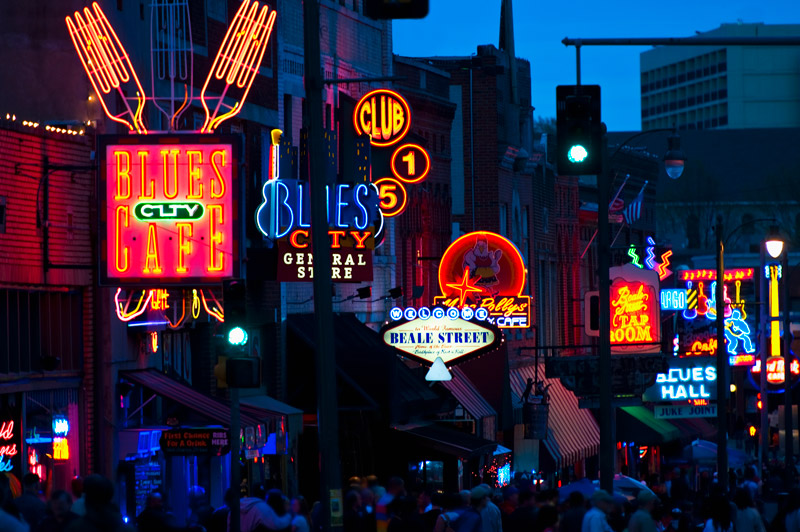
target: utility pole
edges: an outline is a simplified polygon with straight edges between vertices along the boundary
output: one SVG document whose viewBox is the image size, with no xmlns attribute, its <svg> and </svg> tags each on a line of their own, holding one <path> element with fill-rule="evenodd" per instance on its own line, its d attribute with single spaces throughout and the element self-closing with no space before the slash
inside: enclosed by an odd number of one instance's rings
<svg viewBox="0 0 800 532">
<path fill-rule="evenodd" d="M 791 340 L 790 299 L 791 295 L 789 282 L 790 278 L 788 241 L 783 250 L 781 265 L 784 297 L 783 308 L 783 341 L 785 404 L 785 456 L 785 469 L 787 473 L 787 483 L 789 488 L 793 487 L 795 470 L 793 456 L 793 423 L 792 416 L 793 412 L 792 389 L 791 383 L 792 377 L 790 369 L 791 363 Z M 766 368 L 762 366 L 762 373 L 766 373 Z"/>
<path fill-rule="evenodd" d="M 600 372 L 599 379 L 600 435 L 600 446 L 599 463 L 601 488 L 613 494 L 613 479 L 615 468 L 615 455 L 614 412 L 612 392 L 610 329 L 610 228 L 608 219 L 610 159 L 607 152 L 608 148 L 607 135 L 603 135 L 601 154 L 603 158 L 602 170 L 597 176 L 598 202 L 598 252 L 599 304 L 599 343 L 598 348 Z"/>
<path fill-rule="evenodd" d="M 313 291 L 316 328 L 315 348 L 318 409 L 317 416 L 320 475 L 320 496 L 323 531 L 328 532 L 342 530 L 342 503 L 340 483 L 338 408 L 336 384 L 336 368 L 332 302 L 331 257 L 328 233 L 325 156 L 322 133 L 323 115 L 322 93 L 324 82 L 321 65 L 320 24 L 320 9 L 319 0 L 303 0 L 304 27 L 305 88 L 307 107 L 307 121 L 310 179 L 311 221 L 311 232 L 314 261 Z"/>
<path fill-rule="evenodd" d="M 717 447 L 718 481 L 726 494 L 729 489 L 728 481 L 727 422 L 727 395 L 728 391 L 727 374 L 728 363 L 725 336 L 724 312 L 725 308 L 724 291 L 724 250 L 722 216 L 718 216 L 716 226 L 717 261 L 716 290 L 715 294 L 716 304 L 716 327 L 717 345 L 716 354 L 717 376 L 717 418 L 718 422 Z"/>
</svg>

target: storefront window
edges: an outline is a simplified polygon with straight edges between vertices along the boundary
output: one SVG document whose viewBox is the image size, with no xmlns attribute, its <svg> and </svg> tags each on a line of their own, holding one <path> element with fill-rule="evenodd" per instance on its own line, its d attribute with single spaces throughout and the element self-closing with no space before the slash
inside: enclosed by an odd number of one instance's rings
<svg viewBox="0 0 800 532">
<path fill-rule="evenodd" d="M 21 428 L 24 432 L 25 453 L 24 470 L 22 474 L 30 472 L 39 475 L 43 488 L 50 492 L 60 489 L 70 491 L 71 481 L 80 473 L 80 442 L 77 391 L 72 389 L 40 391 L 25 393 L 24 419 Z"/>
<path fill-rule="evenodd" d="M 409 464 L 409 473 L 412 480 L 412 485 L 424 485 L 426 488 L 434 490 L 443 490 L 444 486 L 444 462 L 440 461 L 430 461 L 427 460 Z"/>
</svg>

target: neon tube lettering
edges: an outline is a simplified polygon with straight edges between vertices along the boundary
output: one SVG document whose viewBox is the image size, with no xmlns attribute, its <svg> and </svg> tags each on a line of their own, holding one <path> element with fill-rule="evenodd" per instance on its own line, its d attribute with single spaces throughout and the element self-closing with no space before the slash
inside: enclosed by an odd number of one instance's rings
<svg viewBox="0 0 800 532">
<path fill-rule="evenodd" d="M 163 165 L 163 190 L 164 196 L 168 199 L 175 199 L 178 194 L 178 163 L 177 159 L 180 151 L 176 149 L 172 150 L 161 150 Z M 170 164 L 167 157 L 171 157 L 172 163 Z M 172 170 L 171 179 L 169 170 L 171 166 Z M 170 191 L 170 180 L 172 183 L 172 191 Z"/>
<path fill-rule="evenodd" d="M 343 208 L 350 204 L 342 199 L 342 191 L 350 189 L 348 184 L 337 185 L 337 194 L 336 217 L 336 226 L 341 228 L 343 227 L 347 227 L 347 224 L 342 222 L 342 212 Z"/>
<path fill-rule="evenodd" d="M 116 181 L 116 189 L 115 200 L 130 199 L 132 191 L 131 174 L 131 164 L 130 153 L 126 151 L 120 150 L 114 152 L 116 173 L 115 179 Z M 123 186 L 123 177 L 125 185 L 126 192 L 122 192 Z"/>
<path fill-rule="evenodd" d="M 158 248 L 158 244 L 156 224 L 151 222 L 148 226 L 148 235 L 145 261 L 145 265 L 142 271 L 146 274 L 154 273 L 158 274 L 162 273 Z M 150 266 L 152 260 L 153 264 L 153 267 Z"/>
<path fill-rule="evenodd" d="M 357 229 L 362 230 L 367 227 L 369 220 L 368 211 L 359 198 L 362 194 L 366 197 L 369 192 L 368 186 L 362 183 L 357 185 L 355 188 L 354 197 L 354 203 L 362 213 L 361 222 L 359 222 L 359 215 L 354 216 L 353 223 Z"/>
<path fill-rule="evenodd" d="M 116 208 L 115 215 L 115 267 L 117 271 L 122 273 L 127 272 L 130 266 L 130 248 L 126 245 L 123 246 L 121 232 L 123 227 L 130 228 L 130 214 L 129 207 L 125 205 L 121 205 Z"/>
<path fill-rule="evenodd" d="M 203 199 L 203 189 L 201 169 L 202 162 L 202 151 L 192 150 L 187 150 L 189 182 L 189 192 L 186 199 Z M 197 183 L 198 190 L 195 192 L 195 184 Z"/>
<path fill-rule="evenodd" d="M 211 153 L 210 160 L 213 172 L 219 185 L 219 189 L 218 191 L 213 178 L 211 181 L 210 190 L 210 197 L 213 199 L 218 199 L 224 196 L 226 189 L 225 180 L 218 167 L 226 167 L 226 150 L 218 150 Z M 221 156 L 221 162 L 218 164 L 216 160 L 218 156 Z"/>
<path fill-rule="evenodd" d="M 224 224 L 223 213 L 223 205 L 208 205 L 209 217 L 209 261 L 208 272 L 215 272 L 224 271 L 224 253 L 218 250 L 218 246 L 221 246 L 223 241 L 223 233 L 217 230 L 218 225 Z"/>
<path fill-rule="evenodd" d="M 176 224 L 178 231 L 178 262 L 177 273 L 187 273 L 188 269 L 186 265 L 186 255 L 191 254 L 192 243 L 191 238 L 193 234 L 193 224 L 184 222 Z"/>
</svg>

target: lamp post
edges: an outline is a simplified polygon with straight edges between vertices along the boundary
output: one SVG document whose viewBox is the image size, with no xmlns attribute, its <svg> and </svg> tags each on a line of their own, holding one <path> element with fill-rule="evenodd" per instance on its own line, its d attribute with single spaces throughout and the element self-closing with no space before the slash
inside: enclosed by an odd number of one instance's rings
<svg viewBox="0 0 800 532">
<path fill-rule="evenodd" d="M 634 139 L 645 134 L 667 131 L 671 132 L 668 142 L 668 150 L 664 159 L 666 172 L 671 179 L 677 179 L 683 172 L 686 158 L 680 149 L 680 139 L 674 127 L 644 131 L 634 134 L 621 143 L 611 155 L 607 156 L 607 135 L 603 139 L 603 171 L 597 176 L 598 198 L 598 265 L 599 340 L 598 349 L 600 373 L 599 378 L 600 448 L 599 460 L 601 488 L 613 494 L 613 481 L 615 466 L 615 446 L 613 394 L 611 369 L 610 316 L 610 227 L 608 217 L 611 162 L 621 149 Z"/>
<path fill-rule="evenodd" d="M 793 456 L 793 430 L 792 409 L 791 376 L 790 365 L 791 367 L 790 346 L 791 342 L 789 268 L 788 261 L 788 250 L 777 228 L 772 226 L 769 237 L 765 243 L 765 248 L 772 259 L 780 259 L 781 266 L 780 270 L 783 283 L 783 332 L 781 345 L 783 353 L 784 369 L 784 416 L 785 436 L 784 440 L 785 448 L 785 466 L 787 484 L 793 483 L 793 473 L 794 469 Z M 779 333 L 779 328 L 773 325 L 771 328 L 773 337 Z M 762 375 L 766 375 L 766 366 L 762 364 Z M 762 401 L 765 396 L 765 385 L 762 391 Z M 771 274 L 775 270 L 771 269 Z M 777 353 L 772 353 L 774 357 Z M 766 405 L 762 402 L 762 407 Z"/>
</svg>

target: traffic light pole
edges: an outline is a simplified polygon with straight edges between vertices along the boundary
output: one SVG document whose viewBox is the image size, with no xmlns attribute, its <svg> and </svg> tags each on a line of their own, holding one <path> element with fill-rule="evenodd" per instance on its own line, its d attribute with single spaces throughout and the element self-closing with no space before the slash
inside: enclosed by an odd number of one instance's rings
<svg viewBox="0 0 800 532">
<path fill-rule="evenodd" d="M 322 89 L 324 85 L 321 64 L 320 25 L 320 9 L 319 0 L 303 0 L 304 26 L 305 89 L 307 105 L 307 121 L 310 179 L 311 219 L 311 233 L 314 258 L 313 292 L 316 323 L 315 349 L 318 410 L 317 416 L 320 475 L 320 500 L 323 532 L 341 531 L 342 502 L 341 497 L 338 416 L 332 299 L 331 263 L 330 244 L 328 234 L 325 156 L 322 133 L 323 115 Z"/>
<path fill-rule="evenodd" d="M 599 377 L 600 437 L 600 452 L 599 459 L 601 488 L 613 494 L 613 479 L 615 468 L 615 454 L 614 413 L 612 391 L 610 328 L 610 227 L 608 218 L 610 161 L 608 155 L 608 136 L 603 135 L 601 156 L 603 157 L 602 171 L 597 175 L 598 201 L 598 231 L 597 240 L 599 291 L 599 342 L 598 349 L 600 373 Z"/>
<path fill-rule="evenodd" d="M 722 217 L 718 216 L 716 226 L 716 237 L 717 253 L 716 260 L 717 274 L 715 299 L 716 303 L 716 326 L 717 348 L 716 352 L 717 380 L 717 419 L 718 423 L 717 442 L 717 454 L 718 482 L 726 494 L 729 490 L 728 479 L 728 450 L 727 446 L 728 434 L 727 424 L 728 426 L 727 397 L 728 391 L 727 374 L 728 362 L 725 335 L 724 311 L 725 307 L 724 290 L 724 250 Z"/>
<path fill-rule="evenodd" d="M 785 469 L 787 473 L 787 487 L 793 487 L 795 470 L 793 456 L 793 409 L 791 379 L 791 352 L 790 289 L 789 280 L 790 274 L 788 260 L 789 251 L 788 246 L 784 246 L 781 263 L 784 298 L 783 305 L 783 345 L 784 367 L 785 409 Z M 766 373 L 766 368 L 762 367 L 762 373 Z"/>
<path fill-rule="evenodd" d="M 241 531 L 241 511 L 239 502 L 240 494 L 241 477 L 240 460 L 240 412 L 239 389 L 235 387 L 229 388 L 231 407 L 230 446 L 230 468 L 231 488 L 234 492 L 232 499 L 233 503 L 230 508 L 230 531 Z"/>
</svg>

